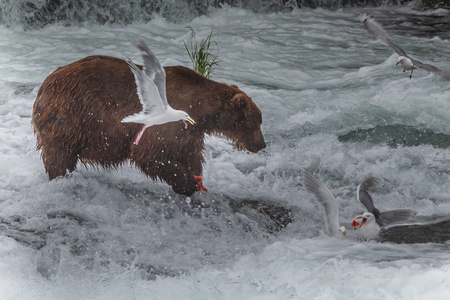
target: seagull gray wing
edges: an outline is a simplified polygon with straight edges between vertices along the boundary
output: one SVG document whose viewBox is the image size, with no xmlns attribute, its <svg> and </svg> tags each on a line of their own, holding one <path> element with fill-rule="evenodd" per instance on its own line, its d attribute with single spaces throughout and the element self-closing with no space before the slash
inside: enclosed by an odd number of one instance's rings
<svg viewBox="0 0 450 300">
<path fill-rule="evenodd" d="M 376 186 L 378 184 L 378 180 L 373 177 L 368 177 L 358 186 L 357 191 L 357 197 L 358 201 L 364 205 L 368 211 L 372 213 L 375 217 L 377 223 L 381 226 L 386 226 L 394 224 L 403 223 L 411 220 L 412 217 L 416 215 L 415 211 L 407 209 L 403 209 L 393 210 L 381 212 L 374 206 L 372 198 L 370 194 L 369 195 L 369 190 Z"/>
<path fill-rule="evenodd" d="M 401 48 L 393 42 L 392 42 L 387 33 L 382 27 L 379 23 L 376 22 L 371 16 L 364 14 L 362 17 L 362 21 L 366 29 L 377 38 L 380 40 L 396 52 L 397 54 L 410 58 L 402 48 Z"/>
<path fill-rule="evenodd" d="M 157 87 L 151 78 L 147 76 L 144 72 L 137 67 L 132 60 L 128 59 L 127 62 L 136 79 L 137 93 L 140 101 L 143 107 L 142 111 L 140 113 L 151 115 L 152 114 L 160 114 L 165 111 L 163 104 L 160 99 L 160 94 Z"/>
<path fill-rule="evenodd" d="M 387 226 L 400 223 L 410 222 L 413 217 L 417 214 L 416 211 L 407 209 L 397 209 L 399 210 L 395 210 L 385 211 L 380 213 L 379 222 L 380 226 Z"/>
<path fill-rule="evenodd" d="M 411 59 L 415 67 L 416 66 L 418 68 L 424 69 L 435 74 L 440 76 L 445 79 L 445 80 L 450 81 L 450 72 L 444 71 L 432 65 L 422 63 L 422 62 L 412 59 Z"/>
<path fill-rule="evenodd" d="M 378 182 L 376 178 L 372 177 L 367 177 L 357 188 L 357 198 L 359 202 L 365 206 L 368 211 L 374 215 L 378 224 L 378 221 L 380 217 L 380 211 L 374 206 L 373 201 L 368 191 L 372 188 L 377 185 Z"/>
<path fill-rule="evenodd" d="M 165 107 L 169 106 L 166 95 L 166 75 L 164 70 L 159 61 L 153 53 L 144 42 L 141 41 L 137 46 L 141 53 L 143 58 L 144 64 L 144 71 L 147 76 L 153 81 L 157 88 L 159 92 L 162 102 Z"/>
<path fill-rule="evenodd" d="M 326 186 L 306 170 L 303 169 L 299 172 L 301 173 L 302 181 L 303 186 L 307 189 L 307 191 L 314 195 L 319 203 L 322 205 L 325 211 L 325 221 L 327 234 L 333 236 L 339 233 L 339 228 L 340 224 L 339 219 L 339 206 L 337 201 L 333 195 Z"/>
</svg>

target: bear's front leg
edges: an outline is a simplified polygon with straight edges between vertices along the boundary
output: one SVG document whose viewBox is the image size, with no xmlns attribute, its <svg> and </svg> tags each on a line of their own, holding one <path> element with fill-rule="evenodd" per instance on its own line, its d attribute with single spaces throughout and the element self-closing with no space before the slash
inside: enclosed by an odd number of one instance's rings
<svg viewBox="0 0 450 300">
<path fill-rule="evenodd" d="M 176 193 L 185 195 L 190 196 L 195 192 L 199 190 L 199 181 L 193 173 L 186 170 L 186 167 L 177 162 L 164 162 L 153 159 L 144 162 L 138 161 L 133 161 L 136 166 L 140 169 L 148 176 L 154 180 L 159 179 L 169 184 Z"/>
<path fill-rule="evenodd" d="M 172 182 L 168 181 L 170 180 L 165 180 L 168 184 L 172 186 L 172 188 L 176 193 L 181 194 L 188 196 L 190 196 L 201 189 L 200 185 L 203 186 L 202 181 L 197 179 L 197 177 L 192 174 L 188 173 L 184 174 L 184 180 L 177 180 L 179 179 L 178 175 L 177 178 L 173 178 Z"/>
</svg>

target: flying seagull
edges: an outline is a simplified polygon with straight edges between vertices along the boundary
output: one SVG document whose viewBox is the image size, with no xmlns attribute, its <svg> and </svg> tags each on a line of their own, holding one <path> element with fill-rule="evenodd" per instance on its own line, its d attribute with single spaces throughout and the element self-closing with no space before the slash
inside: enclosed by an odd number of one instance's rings
<svg viewBox="0 0 450 300">
<path fill-rule="evenodd" d="M 143 70 L 138 68 L 131 59 L 127 60 L 129 66 L 135 77 L 138 97 L 142 106 L 142 111 L 126 117 L 122 121 L 122 123 L 136 123 L 145 124 L 137 136 L 135 143 L 137 145 L 145 130 L 148 127 L 181 120 L 187 125 L 186 121 L 192 125 L 196 123 L 186 112 L 173 109 L 168 103 L 166 95 L 166 77 L 165 72 L 157 58 L 151 51 L 144 42 L 140 42 L 137 46 L 141 53 L 144 64 Z"/>
<path fill-rule="evenodd" d="M 396 65 L 401 64 L 403 68 L 403 71 L 407 70 L 411 72 L 409 77 L 412 78 L 412 74 L 414 70 L 419 68 L 424 69 L 435 74 L 440 76 L 446 80 L 450 81 L 450 72 L 444 71 L 432 65 L 425 64 L 408 56 L 405 51 L 393 42 L 389 37 L 387 33 L 380 24 L 375 21 L 372 17 L 364 13 L 361 18 L 361 19 L 366 29 L 377 38 L 379 39 L 393 50 L 399 55 Z"/>
</svg>

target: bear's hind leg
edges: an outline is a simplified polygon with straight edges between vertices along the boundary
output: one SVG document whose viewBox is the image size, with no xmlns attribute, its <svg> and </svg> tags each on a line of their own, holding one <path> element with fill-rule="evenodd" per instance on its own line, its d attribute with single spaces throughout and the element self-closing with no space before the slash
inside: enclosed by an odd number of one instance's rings
<svg viewBox="0 0 450 300">
<path fill-rule="evenodd" d="M 51 180 L 57 177 L 66 175 L 67 172 L 71 172 L 75 169 L 78 159 L 78 153 L 74 150 L 61 147 L 62 148 L 53 147 L 49 148 L 47 147 L 43 147 L 42 152 L 42 156 L 45 168 L 50 180 Z"/>
</svg>

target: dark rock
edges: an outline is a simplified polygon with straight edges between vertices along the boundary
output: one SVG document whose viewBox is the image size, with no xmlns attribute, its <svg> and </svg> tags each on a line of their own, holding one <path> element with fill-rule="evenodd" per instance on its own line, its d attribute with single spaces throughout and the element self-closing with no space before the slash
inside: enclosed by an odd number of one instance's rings
<svg viewBox="0 0 450 300">
<path fill-rule="evenodd" d="M 342 142 L 367 142 L 375 144 L 385 144 L 391 147 L 405 146 L 408 147 L 417 146 L 426 144 L 438 148 L 446 148 L 450 147 L 450 135 L 435 132 L 429 129 L 419 129 L 408 125 L 395 124 L 391 125 L 378 126 L 368 129 L 358 129 L 339 136 L 338 140 Z"/>
<path fill-rule="evenodd" d="M 450 217 L 444 217 L 446 218 L 439 219 L 432 223 L 424 224 L 420 224 L 404 225 L 396 227 L 392 227 L 382 231 L 380 235 L 380 242 L 402 243 L 406 244 L 421 243 L 445 243 L 450 240 Z"/>
</svg>

